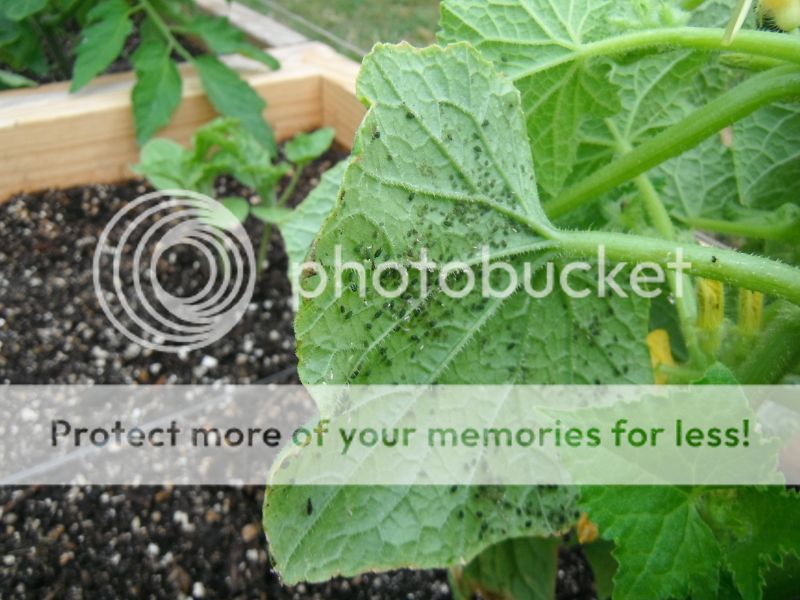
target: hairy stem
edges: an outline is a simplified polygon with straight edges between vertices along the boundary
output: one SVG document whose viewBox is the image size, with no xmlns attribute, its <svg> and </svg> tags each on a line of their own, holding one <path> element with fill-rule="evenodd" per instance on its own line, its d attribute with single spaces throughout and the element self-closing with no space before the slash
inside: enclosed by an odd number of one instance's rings
<svg viewBox="0 0 800 600">
<path fill-rule="evenodd" d="M 689 150 L 733 123 L 747 116 L 762 106 L 784 99 L 800 95 L 800 70 L 792 66 L 783 66 L 757 75 L 714 100 L 707 105 L 610 164 L 600 169 L 546 205 L 545 209 L 551 218 L 557 218 L 587 203 L 602 194 Z"/>
<path fill-rule="evenodd" d="M 683 275 L 681 283 L 684 293 L 678 294 L 678 275 L 670 271 L 667 275 L 667 280 L 674 297 L 675 307 L 678 314 L 682 334 L 690 355 L 690 359 L 693 364 L 703 364 L 703 354 L 694 324 L 697 310 L 694 300 L 693 285 L 689 277 Z M 645 206 L 646 211 L 656 230 L 662 238 L 671 241 L 678 239 L 672 220 L 651 180 L 645 175 L 639 175 L 635 180 L 637 188 Z M 633 149 L 629 142 L 623 138 L 613 121 L 607 119 L 606 124 L 615 140 L 618 152 L 623 156 L 630 153 Z"/>
<path fill-rule="evenodd" d="M 600 57 L 657 47 L 683 48 L 710 51 L 729 51 L 749 54 L 800 64 L 800 38 L 761 31 L 740 31 L 730 44 L 725 44 L 725 30 L 716 28 L 682 27 L 638 31 L 575 47 L 573 51 L 547 63 L 539 65 L 515 76 L 520 79 L 566 63 L 593 57 Z"/>
<path fill-rule="evenodd" d="M 723 282 L 742 288 L 774 295 L 800 305 L 800 270 L 773 260 L 728 250 L 704 247 L 692 244 L 686 245 L 676 242 L 626 234 L 603 232 L 557 232 L 554 243 L 565 255 L 579 257 L 596 257 L 600 246 L 605 246 L 606 255 L 610 260 L 633 263 L 651 262 L 673 270 L 670 265 L 676 263 L 678 250 L 682 252 L 683 263 L 689 263 L 684 270 L 688 274 Z"/>
<path fill-rule="evenodd" d="M 695 300 L 693 283 L 688 276 L 667 272 L 667 279 L 674 298 L 675 307 L 679 317 L 681 331 L 689 353 L 691 364 L 700 364 L 704 362 L 703 355 L 695 327 L 697 308 Z M 645 205 L 646 210 L 658 233 L 665 239 L 673 242 L 678 238 L 673 224 L 666 209 L 650 179 L 645 175 L 640 175 L 635 181 Z M 678 294 L 678 277 L 682 277 L 683 294 Z"/>
<path fill-rule="evenodd" d="M 721 234 L 781 242 L 790 242 L 800 239 L 800 222 L 792 221 L 787 223 L 773 224 L 742 221 L 731 221 L 697 217 L 693 218 L 681 219 L 687 226 L 694 228 Z"/>
</svg>

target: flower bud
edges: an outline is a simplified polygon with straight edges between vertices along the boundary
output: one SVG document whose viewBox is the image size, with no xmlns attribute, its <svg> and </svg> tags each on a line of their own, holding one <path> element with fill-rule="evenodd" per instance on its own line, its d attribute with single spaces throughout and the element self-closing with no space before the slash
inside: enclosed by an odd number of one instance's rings
<svg viewBox="0 0 800 600">
<path fill-rule="evenodd" d="M 724 286 L 721 282 L 701 278 L 697 280 L 698 308 L 697 326 L 699 330 L 701 348 L 710 356 L 715 356 L 719 349 L 722 337 L 722 328 L 725 318 L 725 293 Z"/>
<path fill-rule="evenodd" d="M 647 344 L 650 352 L 651 362 L 654 373 L 656 385 L 665 385 L 669 382 L 667 375 L 659 371 L 659 368 L 663 366 L 672 367 L 676 366 L 671 349 L 669 333 L 663 329 L 659 329 L 651 332 L 647 338 Z"/>
<path fill-rule="evenodd" d="M 738 323 L 740 331 L 747 336 L 755 336 L 759 334 L 763 325 L 763 311 L 764 297 L 762 293 L 741 289 L 739 294 Z"/>
<path fill-rule="evenodd" d="M 698 295 L 698 326 L 701 331 L 708 332 L 715 332 L 720 328 L 724 320 L 725 301 L 724 290 L 724 285 L 719 281 L 704 279 L 698 279 L 697 285 Z"/>
</svg>

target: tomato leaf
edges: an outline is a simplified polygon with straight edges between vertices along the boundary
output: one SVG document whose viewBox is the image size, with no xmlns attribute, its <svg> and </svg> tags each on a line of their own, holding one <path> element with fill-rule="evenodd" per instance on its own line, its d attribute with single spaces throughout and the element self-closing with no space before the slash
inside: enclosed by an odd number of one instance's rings
<svg viewBox="0 0 800 600">
<path fill-rule="evenodd" d="M 169 123 L 181 100 L 182 87 L 180 74 L 170 55 L 170 50 L 163 38 L 155 29 L 149 18 L 142 24 L 141 33 L 142 40 L 132 59 L 137 78 L 132 94 L 133 107 L 138 143 L 142 146 L 160 129 Z"/>
<path fill-rule="evenodd" d="M 133 24 L 130 18 L 130 6 L 123 0 L 104 0 L 93 7 L 89 14 L 89 23 L 82 33 L 81 41 L 76 50 L 77 56 L 73 72 L 73 78 L 70 90 L 75 92 L 81 89 L 95 77 L 105 70 L 120 54 L 127 38 L 133 28 Z"/>
<path fill-rule="evenodd" d="M 215 54 L 239 53 L 247 57 L 258 61 L 272 69 L 276 70 L 280 68 L 280 63 L 270 54 L 248 42 L 243 31 L 234 26 L 224 17 L 214 17 L 200 13 L 195 15 L 186 24 L 187 28 L 201 38 Z"/>
<path fill-rule="evenodd" d="M 36 82 L 28 78 L 6 70 L 0 69 L 0 88 L 13 88 L 34 87 L 38 84 Z"/>
<path fill-rule="evenodd" d="M 237 118 L 259 141 L 265 147 L 274 153 L 276 149 L 274 133 L 264 119 L 263 114 L 266 103 L 238 74 L 215 57 L 211 56 L 201 56 L 194 59 L 194 64 L 197 69 L 210 102 L 219 113 L 226 116 Z"/>
</svg>

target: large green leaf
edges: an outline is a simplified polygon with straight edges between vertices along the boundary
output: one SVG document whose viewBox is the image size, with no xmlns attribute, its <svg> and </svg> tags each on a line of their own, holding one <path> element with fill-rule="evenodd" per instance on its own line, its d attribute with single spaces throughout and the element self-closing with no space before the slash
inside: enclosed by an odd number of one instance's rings
<svg viewBox="0 0 800 600">
<path fill-rule="evenodd" d="M 800 150 L 795 142 L 800 134 L 800 104 L 781 104 L 763 108 L 737 123 L 732 128 L 658 167 L 652 175 L 668 208 L 682 221 L 699 228 L 718 227 L 721 233 L 752 232 L 753 237 L 790 241 L 798 239 L 791 226 L 796 219 L 789 214 L 791 205 L 800 206 Z M 728 222 L 728 224 L 708 223 L 708 219 Z M 742 224 L 732 230 L 730 222 Z"/>
<path fill-rule="evenodd" d="M 147 19 L 141 27 L 142 42 L 132 58 L 137 77 L 137 82 L 132 91 L 132 101 L 138 142 L 141 146 L 146 142 L 161 128 L 169 123 L 181 100 L 181 78 L 178 70 L 170 55 L 170 50 L 163 38 L 155 29 L 151 21 Z"/>
<path fill-rule="evenodd" d="M 713 532 L 701 515 L 702 497 L 696 490 L 672 487 L 607 487 L 584 489 L 581 503 L 587 510 L 591 519 L 598 524 L 602 537 L 618 544 L 614 554 L 620 565 L 614 580 L 614 599 L 619 600 L 647 598 L 651 600 L 692 597 L 697 598 L 715 598 L 718 586 L 721 551 Z"/>
<path fill-rule="evenodd" d="M 529 535 L 545 535 L 568 526 L 565 512 L 573 500 L 573 492 L 567 489 L 460 487 L 447 488 L 430 486 L 398 487 L 294 487 L 269 488 L 264 507 L 264 527 L 268 534 L 276 569 L 287 583 L 325 580 L 337 575 L 351 576 L 369 570 L 386 570 L 401 567 L 426 568 L 467 563 L 482 549 L 508 538 Z"/>
<path fill-rule="evenodd" d="M 337 245 L 341 244 L 342 259 L 361 261 L 370 279 L 377 260 L 415 261 L 425 247 L 430 261 L 460 260 L 474 265 L 483 245 L 492 261 L 507 260 L 521 271 L 524 260 L 537 264 L 546 258 L 551 226 L 540 207 L 518 91 L 471 48 L 462 44 L 418 51 L 408 46 L 379 46 L 365 59 L 357 92 L 371 107 L 357 135 L 353 158 L 345 173 L 338 203 L 315 243 L 313 258 L 331 271 Z M 407 296 L 389 302 L 368 286 L 365 299 L 351 291 L 336 300 L 332 284 L 323 295 L 301 305 L 296 325 L 301 378 L 306 383 L 631 383 L 652 381 L 645 340 L 649 305 L 641 300 L 573 300 L 556 293 L 544 300 L 535 300 L 520 290 L 503 299 L 482 299 L 479 289 L 462 299 L 447 298 L 434 279 L 427 295 L 421 294 L 418 271 Z M 552 534 L 573 520 L 572 489 L 511 488 L 491 491 L 489 503 L 478 488 L 322 488 L 282 487 L 269 490 L 264 522 L 279 571 L 290 581 L 404 566 L 442 566 L 473 558 L 486 547 L 511 537 Z M 304 288 L 316 288 L 314 274 L 305 277 Z M 562 323 L 560 328 L 542 328 L 541 322 Z"/>
<path fill-rule="evenodd" d="M 73 80 L 70 88 L 72 92 L 79 90 L 107 68 L 120 54 L 127 38 L 133 28 L 133 24 L 130 18 L 130 6 L 123 0 L 104 0 L 96 5 L 89 14 L 89 25 L 83 30 L 81 41 L 76 50 L 77 56 L 73 72 Z"/>
<path fill-rule="evenodd" d="M 642 487 L 585 488 L 581 503 L 600 528 L 601 536 L 618 544 L 613 553 L 620 566 L 614 578 L 614 599 L 715 598 L 722 570 L 732 573 L 735 586 L 742 598 L 756 600 L 762 599 L 767 572 L 777 575 L 786 556 L 800 557 L 800 533 L 793 525 L 800 517 L 800 495 L 777 487 L 759 489 L 745 487 L 716 490 L 700 488 Z M 712 378 L 714 383 L 728 380 Z"/>
<path fill-rule="evenodd" d="M 705 27 L 725 25 L 730 15 L 730 6 L 723 0 L 708 1 L 690 15 L 680 11 L 678 2 L 643 1 L 631 3 L 579 0 L 513 0 L 509 1 L 443 0 L 441 41 L 468 40 L 515 81 L 522 94 L 539 184 L 545 198 L 557 195 L 567 183 L 575 183 L 613 160 L 617 154 L 627 152 L 700 107 L 721 91 L 724 73 L 705 52 L 663 50 L 594 57 L 593 44 L 638 29 L 654 29 L 686 24 Z M 581 217 L 596 224 L 601 220 L 596 209 Z M 603 206 L 620 197 L 621 192 L 602 197 Z"/>
<path fill-rule="evenodd" d="M 482 553 L 465 567 L 456 570 L 453 578 L 455 584 L 454 597 L 458 599 L 470 600 L 476 592 L 485 598 L 502 598 L 508 600 L 550 600 L 554 599 L 558 560 L 559 538 L 537 538 L 527 537 L 509 540 L 493 546 Z"/>
<path fill-rule="evenodd" d="M 544 192 L 551 196 L 560 191 L 573 169 L 577 155 L 576 134 L 584 123 L 615 114 L 620 109 L 617 89 L 607 78 L 607 67 L 603 63 L 584 57 L 581 51 L 586 45 L 618 30 L 611 23 L 612 2 L 605 0 L 569 0 L 564 2 L 551 0 L 443 0 L 440 37 L 441 42 L 468 41 L 513 78 L 521 92 L 538 175 L 538 182 Z"/>
<path fill-rule="evenodd" d="M 761 209 L 772 210 L 786 203 L 800 204 L 800 146 L 797 142 L 800 137 L 800 103 L 766 106 L 734 127 L 734 161 L 741 202 L 745 206 Z"/>
<path fill-rule="evenodd" d="M 788 552 L 800 557 L 800 530 L 795 525 L 800 517 L 800 497 L 797 493 L 777 488 L 739 488 L 741 489 L 712 493 L 707 500 L 707 511 L 720 543 L 726 567 L 732 572 L 735 583 L 744 599 L 760 600 L 763 596 L 764 576 L 770 566 L 780 566 Z"/>
<path fill-rule="evenodd" d="M 213 56 L 201 56 L 194 59 L 194 64 L 198 71 L 204 88 L 212 105 L 220 114 L 238 119 L 263 145 L 274 153 L 276 146 L 274 133 L 265 120 L 263 114 L 266 103 L 237 73 Z"/>
<path fill-rule="evenodd" d="M 334 247 L 341 244 L 343 259 L 363 261 L 370 277 L 374 259 L 414 261 L 425 247 L 431 260 L 439 263 L 456 260 L 475 265 L 484 244 L 491 260 L 508 259 L 522 271 L 523 262 L 547 259 L 547 241 L 539 235 L 551 229 L 538 201 L 517 92 L 466 46 L 453 46 L 445 51 L 380 48 L 365 62 L 358 91 L 373 106 L 357 136 L 355 159 L 346 174 L 341 202 L 317 243 L 316 258 L 328 267 L 333 263 Z M 297 323 L 301 376 L 305 382 L 436 383 L 574 383 L 650 381 L 650 373 L 644 343 L 647 331 L 647 302 L 619 299 L 574 300 L 559 292 L 537 302 L 521 289 L 504 299 L 483 299 L 479 288 L 464 300 L 447 299 L 435 284 L 426 298 L 391 302 L 375 296 L 364 301 L 353 294 L 335 300 L 333 286 L 299 312 Z M 541 321 L 564 322 L 564 329 L 541 329 Z M 410 293 L 418 292 L 419 278 L 412 270 Z M 465 90 L 455 83 L 470 77 L 473 91 Z M 351 334 L 344 339 L 339 333 L 344 326 Z"/>
</svg>

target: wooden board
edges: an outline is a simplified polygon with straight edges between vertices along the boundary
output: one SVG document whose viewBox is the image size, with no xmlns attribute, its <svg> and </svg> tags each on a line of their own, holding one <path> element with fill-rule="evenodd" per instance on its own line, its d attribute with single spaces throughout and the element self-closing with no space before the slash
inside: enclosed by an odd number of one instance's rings
<svg viewBox="0 0 800 600">
<path fill-rule="evenodd" d="M 197 0 L 198 6 L 207 12 L 226 17 L 236 26 L 243 31 L 253 40 L 260 44 L 274 48 L 304 43 L 309 41 L 305 36 L 265 15 L 259 13 L 238 2 L 231 2 L 227 0 Z"/>
<path fill-rule="evenodd" d="M 16 193 L 46 188 L 115 181 L 132 176 L 128 166 L 137 162 L 139 150 L 136 144 L 130 104 L 130 91 L 134 82 L 132 75 L 128 73 L 101 77 L 78 94 L 69 95 L 67 83 L 51 84 L 32 90 L 17 90 L 0 94 L 0 202 Z M 256 63 L 238 57 L 229 60 L 269 103 L 265 115 L 280 139 L 323 126 L 333 126 L 337 131 L 337 140 L 346 147 L 351 147 L 354 133 L 364 114 L 364 108 L 353 95 L 358 66 L 321 43 L 308 43 L 272 50 L 282 63 L 282 70 L 270 73 Z M 157 135 L 185 143 L 195 129 L 213 118 L 214 114 L 191 67 L 183 66 L 184 98 L 171 124 Z"/>
</svg>

